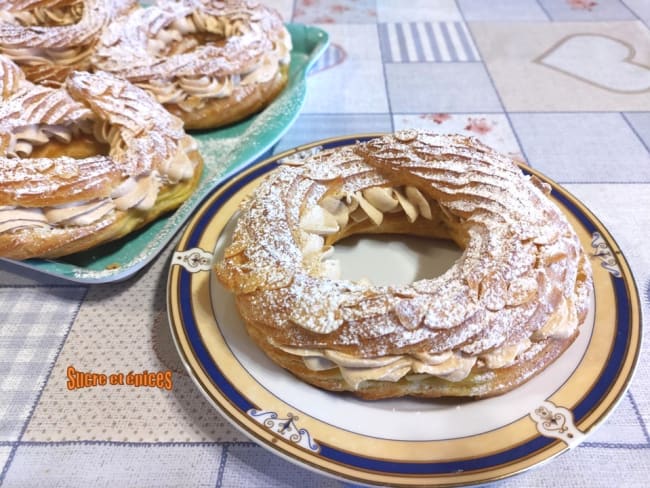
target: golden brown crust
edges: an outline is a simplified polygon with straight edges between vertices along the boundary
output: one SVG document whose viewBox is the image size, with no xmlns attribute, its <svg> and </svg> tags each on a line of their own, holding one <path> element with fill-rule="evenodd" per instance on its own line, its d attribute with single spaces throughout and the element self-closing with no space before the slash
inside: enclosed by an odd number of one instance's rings
<svg viewBox="0 0 650 488">
<path fill-rule="evenodd" d="M 24 72 L 17 67 L 10 59 L 4 56 L 0 56 L 0 95 L 3 101 L 8 100 L 19 88 L 20 84 L 24 82 L 25 78 Z"/>
<path fill-rule="evenodd" d="M 235 294 L 237 307 L 251 336 L 270 357 L 306 381 L 328 389 L 347 390 L 365 398 L 407 395 L 424 396 L 488 396 L 508 391 L 544 369 L 573 342 L 590 306 L 591 269 L 577 236 L 559 209 L 547 197 L 548 187 L 530 181 L 512 161 L 473 139 L 407 130 L 351 146 L 324 151 L 290 165 L 282 166 L 263 182 L 243 208 L 229 246 L 215 269 L 218 279 Z M 328 258 L 327 247 L 345 236 L 368 232 L 413 234 L 454 240 L 465 252 L 444 275 L 406 285 L 382 286 L 339 279 L 333 271 L 337 264 Z"/>
<path fill-rule="evenodd" d="M 75 199 L 84 200 L 109 197 L 114 187 L 122 181 L 121 169 L 108 157 L 92 157 L 81 160 L 54 155 L 54 159 L 46 158 L 23 160 L 14 160 L 0 159 L 0 205 L 10 206 L 39 207 L 62 205 Z"/>
</svg>

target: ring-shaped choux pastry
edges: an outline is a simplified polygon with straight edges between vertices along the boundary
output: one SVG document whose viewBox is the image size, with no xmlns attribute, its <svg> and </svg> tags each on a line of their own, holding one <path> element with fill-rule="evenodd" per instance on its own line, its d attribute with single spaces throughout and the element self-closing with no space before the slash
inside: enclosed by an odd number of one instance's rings
<svg viewBox="0 0 650 488">
<path fill-rule="evenodd" d="M 275 10 L 250 1 L 230 0 L 224 2 L 204 0 L 182 0 L 177 2 L 162 1 L 151 7 L 138 10 L 111 25 L 104 34 L 92 61 L 95 69 L 114 73 L 151 92 L 165 107 L 184 121 L 186 129 L 209 129 L 237 122 L 262 109 L 276 97 L 287 82 L 292 39 Z"/>
<path fill-rule="evenodd" d="M 550 187 L 534 177 L 527 176 L 511 160 L 471 138 L 406 130 L 350 146 L 327 150 L 277 168 L 242 206 L 231 241 L 216 269 L 217 277 L 232 294 L 250 336 L 272 360 L 310 384 L 329 390 L 349 391 L 367 400 L 408 395 L 424 397 L 484 397 L 503 393 L 525 382 L 548 366 L 574 341 L 587 315 L 592 287 L 591 267 L 575 232 L 558 207 L 547 197 Z M 333 244 L 347 236 L 368 233 L 396 233 L 454 240 L 464 253 L 443 275 L 403 285 L 382 286 L 340 279 L 338 262 L 330 257 Z"/>
</svg>

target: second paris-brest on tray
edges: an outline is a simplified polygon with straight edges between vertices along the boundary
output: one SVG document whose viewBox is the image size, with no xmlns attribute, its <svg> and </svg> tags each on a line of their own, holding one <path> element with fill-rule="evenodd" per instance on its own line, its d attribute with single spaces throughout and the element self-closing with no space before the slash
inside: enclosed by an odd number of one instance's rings
<svg viewBox="0 0 650 488">
<path fill-rule="evenodd" d="M 0 256 L 16 259 L 36 257 L 58 257 L 84 250 L 125 235 L 180 205 L 192 192 L 198 183 L 203 163 L 194 139 L 184 132 L 182 121 L 169 113 L 147 93 L 124 80 L 105 73 L 72 72 L 62 87 L 52 88 L 33 84 L 24 78 L 24 73 L 10 59 L 0 56 Z"/>
</svg>

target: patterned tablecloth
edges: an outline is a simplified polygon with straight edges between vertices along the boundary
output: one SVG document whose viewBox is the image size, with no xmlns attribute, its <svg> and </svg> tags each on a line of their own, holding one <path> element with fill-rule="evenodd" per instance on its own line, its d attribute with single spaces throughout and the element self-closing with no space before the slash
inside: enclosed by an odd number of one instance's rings
<svg viewBox="0 0 650 488">
<path fill-rule="evenodd" d="M 383 0 L 274 0 L 286 20 L 320 26 L 330 32 L 331 46 L 309 76 L 307 101 L 298 120 L 278 144 L 276 152 L 324 137 L 414 127 L 473 135 L 550 176 L 583 201 L 610 230 L 630 264 L 638 285 L 645 317 L 650 314 L 650 0 L 413 0 L 406 2 Z M 27 272 L 5 263 L 0 268 L 0 483 L 4 487 L 49 486 L 242 486 L 349 486 L 291 464 L 252 443 L 215 412 L 184 371 L 172 343 L 166 317 L 165 290 L 171 247 L 136 277 L 118 284 L 83 286 Z M 495 486 L 647 486 L 650 478 L 650 364 L 642 351 L 636 377 L 614 413 L 586 442 L 549 463 L 499 483 Z M 83 371 L 114 372 L 173 371 L 173 389 L 122 387 L 67 390 L 67 367 Z"/>
</svg>

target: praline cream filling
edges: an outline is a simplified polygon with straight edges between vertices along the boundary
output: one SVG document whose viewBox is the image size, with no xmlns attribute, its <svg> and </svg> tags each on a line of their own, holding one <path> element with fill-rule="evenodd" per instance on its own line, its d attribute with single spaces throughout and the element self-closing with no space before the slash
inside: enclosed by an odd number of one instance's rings
<svg viewBox="0 0 650 488">
<path fill-rule="evenodd" d="M 449 351 L 433 354 L 398 355 L 374 358 L 361 358 L 326 349 L 310 349 L 272 345 L 290 354 L 300 356 L 308 369 L 318 371 L 338 368 L 344 381 L 355 390 L 362 386 L 364 381 L 397 381 L 405 377 L 410 381 L 419 381 L 428 377 L 435 377 L 455 382 L 465 380 L 475 365 L 491 369 L 505 368 L 516 363 L 523 354 L 535 347 L 535 343 L 548 338 L 564 339 L 573 335 L 579 324 L 575 306 L 570 299 L 563 298 L 560 304 L 543 327 L 530 336 L 514 344 L 506 344 L 475 356 Z M 306 234 L 302 249 L 306 261 L 316 260 L 320 264 L 315 271 L 318 275 L 334 279 L 339 279 L 339 263 L 328 258 L 333 249 L 324 247 L 324 236 L 343 232 L 349 224 L 370 219 L 377 226 L 381 225 L 386 213 L 402 213 L 412 224 L 419 216 L 432 220 L 432 207 L 435 203 L 430 201 L 416 187 L 374 187 L 344 195 L 326 197 L 302 215 L 300 227 Z"/>
<path fill-rule="evenodd" d="M 82 1 L 75 4 L 63 7 L 50 6 L 43 8 L 37 8 L 27 11 L 0 12 L 0 20 L 26 27 L 59 28 L 75 24 L 80 21 L 84 7 Z M 4 47 L 2 52 L 17 62 L 23 64 L 39 64 L 44 62 L 55 61 L 59 64 L 66 65 L 75 65 L 89 57 L 91 53 L 89 44 L 75 45 L 63 48 L 16 47 L 12 48 Z"/>
<path fill-rule="evenodd" d="M 190 159 L 189 154 L 199 150 L 195 138 L 187 137 L 180 142 L 181 148 L 171 157 L 162 166 L 163 179 L 172 183 L 175 183 L 179 181 L 191 179 L 194 174 L 194 164 Z"/>
<path fill-rule="evenodd" d="M 70 47 L 65 49 L 41 48 L 28 47 L 22 48 L 4 48 L 3 53 L 10 57 L 19 64 L 30 64 L 47 62 L 53 60 L 60 64 L 67 65 L 73 65 L 78 63 L 89 57 L 91 53 L 89 46 L 82 46 L 78 47 Z"/>
<path fill-rule="evenodd" d="M 7 155 L 10 157 L 28 157 L 32 152 L 34 146 L 39 146 L 47 143 L 52 139 L 66 143 L 70 142 L 73 134 L 73 128 L 61 125 L 35 125 L 22 126 L 20 129 L 14 129 L 9 147 L 7 149 Z"/>
<path fill-rule="evenodd" d="M 331 248 L 324 247 L 324 236 L 340 233 L 351 223 L 362 222 L 369 219 L 377 226 L 381 225 L 384 219 L 384 214 L 403 213 L 411 224 L 420 216 L 428 220 L 432 219 L 432 205 L 416 187 L 407 186 L 396 188 L 372 187 L 364 190 L 337 196 L 327 196 L 303 214 L 299 226 L 306 233 L 302 249 L 306 267 L 321 276 L 336 279 L 340 277 L 338 261 L 327 259 L 332 252 Z"/>
<path fill-rule="evenodd" d="M 410 186 L 403 187 L 373 187 L 347 194 L 336 196 L 327 196 L 315 206 L 305 213 L 300 222 L 300 227 L 307 232 L 325 235 L 340 232 L 350 221 L 359 222 L 369 219 L 377 226 L 382 225 L 384 214 L 403 212 L 409 222 L 413 223 L 420 216 L 428 220 L 432 219 L 431 204 L 417 188 Z"/>
<path fill-rule="evenodd" d="M 31 208 L 19 208 L 11 206 L 0 206 L 0 233 L 9 231 L 20 228 L 46 227 L 49 225 L 46 218 L 41 209 Z"/>
<path fill-rule="evenodd" d="M 237 87 L 268 82 L 278 73 L 279 66 L 290 64 L 291 38 L 286 29 L 282 28 L 279 38 L 274 44 L 273 50 L 269 53 L 249 72 L 216 77 L 207 75 L 189 76 L 181 76 L 171 80 L 152 79 L 148 82 L 139 82 L 138 85 L 154 94 L 160 103 L 177 104 L 186 112 L 202 108 L 208 99 L 217 98 L 225 98 L 231 96 Z M 199 33 L 211 33 L 226 38 L 237 36 L 244 38 L 258 35 L 255 31 L 259 29 L 256 23 L 247 23 L 239 19 L 230 19 L 226 17 L 215 17 L 196 11 L 192 14 L 176 20 L 166 29 L 162 29 L 152 38 L 148 40 L 147 49 L 153 56 L 162 55 L 170 42 L 178 42 L 177 50 L 188 51 L 197 46 L 195 41 L 184 39 L 184 35 Z M 246 40 L 240 41 L 245 46 Z"/>
<path fill-rule="evenodd" d="M 535 342 L 548 338 L 567 338 L 578 328 L 578 322 L 574 306 L 565 301 L 547 323 L 553 325 L 537 331 L 532 338 L 524 338 L 521 342 L 501 346 L 477 356 L 466 356 L 461 353 L 449 351 L 434 354 L 420 353 L 413 355 L 398 355 L 373 358 L 362 358 L 327 349 L 311 349 L 273 345 L 284 352 L 301 357 L 306 367 L 314 372 L 338 368 L 343 379 L 352 389 L 357 390 L 367 381 L 387 381 L 396 382 L 405 377 L 410 381 L 420 381 L 432 376 L 453 382 L 462 381 L 469 375 L 475 365 L 485 367 L 492 370 L 507 367 L 514 364 L 528 351 L 535 347 Z M 562 320 L 571 314 L 574 319 Z"/>
<path fill-rule="evenodd" d="M 103 122 L 92 124 L 92 132 L 93 136 L 96 140 L 107 144 L 111 147 L 115 147 L 118 143 L 121 136 L 120 132 L 121 130 L 120 126 L 115 124 L 111 124 L 105 121 L 101 121 Z"/>
<path fill-rule="evenodd" d="M 116 208 L 123 211 L 133 208 L 140 210 L 149 210 L 154 206 L 160 185 L 160 178 L 157 172 L 153 172 L 136 178 L 130 177 L 123 181 L 111 194 L 111 198 Z"/>
<path fill-rule="evenodd" d="M 109 198 L 87 201 L 79 201 L 57 206 L 41 208 L 32 208 L 9 206 L 0 206 L 0 233 L 27 228 L 46 227 L 85 226 L 104 218 L 116 209 L 124 211 L 133 208 L 145 211 L 151 209 L 155 203 L 161 186 L 165 181 L 173 183 L 191 178 L 194 172 L 194 165 L 188 155 L 198 148 L 194 139 L 182 141 L 177 152 L 162 165 L 162 175 L 155 171 L 135 177 L 128 177 L 114 189 Z M 31 153 L 34 145 L 48 143 L 50 137 L 69 142 L 72 134 L 71 128 L 60 126 L 29 126 L 16 133 L 13 139 L 14 145 L 8 153 L 8 157 L 28 157 Z M 119 132 L 105 124 L 95 130 L 98 140 L 114 143 L 119 136 Z"/>
<path fill-rule="evenodd" d="M 43 209 L 43 214 L 48 224 L 52 225 L 63 226 L 69 225 L 74 226 L 79 226 L 88 225 L 99 220 L 114 209 L 115 205 L 110 199 L 86 202 L 75 202 L 54 207 L 47 207 Z"/>
</svg>

